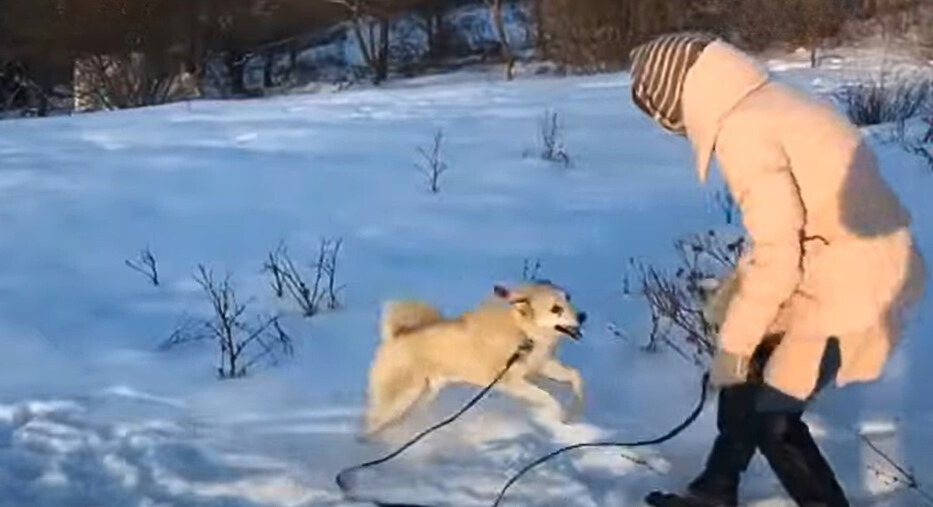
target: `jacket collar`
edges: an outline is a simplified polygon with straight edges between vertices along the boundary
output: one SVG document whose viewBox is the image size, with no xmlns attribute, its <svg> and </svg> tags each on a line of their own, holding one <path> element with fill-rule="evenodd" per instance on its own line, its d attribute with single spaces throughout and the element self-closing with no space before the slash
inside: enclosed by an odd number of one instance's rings
<svg viewBox="0 0 933 507">
<path fill-rule="evenodd" d="M 711 158 L 721 126 L 722 120 L 747 96 L 768 82 L 769 78 L 767 70 L 755 60 L 722 40 L 716 40 L 708 45 L 687 74 L 684 85 L 682 101 L 686 137 L 691 141 L 694 152 L 698 177 L 702 183 L 707 179 Z"/>
</svg>

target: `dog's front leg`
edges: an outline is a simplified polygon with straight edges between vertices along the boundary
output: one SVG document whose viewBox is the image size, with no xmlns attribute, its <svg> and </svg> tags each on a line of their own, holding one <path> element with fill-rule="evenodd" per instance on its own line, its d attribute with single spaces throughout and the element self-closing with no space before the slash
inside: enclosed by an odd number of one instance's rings
<svg viewBox="0 0 933 507">
<path fill-rule="evenodd" d="M 551 394 L 521 377 L 517 377 L 504 378 L 502 383 L 500 383 L 498 389 L 506 394 L 524 401 L 542 410 L 546 415 L 554 420 L 561 420 L 562 409 L 560 404 Z"/>
<path fill-rule="evenodd" d="M 574 395 L 574 401 L 570 409 L 564 413 L 563 420 L 567 422 L 574 420 L 582 413 L 584 405 L 584 398 L 582 377 L 578 371 L 561 363 L 555 359 L 551 359 L 543 365 L 540 371 L 541 375 L 559 382 L 570 384 Z"/>
</svg>

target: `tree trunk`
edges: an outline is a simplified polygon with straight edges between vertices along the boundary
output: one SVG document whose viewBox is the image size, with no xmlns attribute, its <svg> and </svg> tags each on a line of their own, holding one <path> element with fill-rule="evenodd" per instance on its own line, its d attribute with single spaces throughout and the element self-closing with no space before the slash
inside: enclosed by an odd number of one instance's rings
<svg viewBox="0 0 933 507">
<path fill-rule="evenodd" d="M 545 27 L 543 0 L 533 0 L 532 7 L 533 10 L 532 17 L 534 25 L 535 41 L 535 45 L 540 59 L 548 59 L 548 52 L 545 37 Z"/>
<path fill-rule="evenodd" d="M 390 53 L 390 22 L 387 16 L 380 19 L 380 28 L 379 32 L 380 38 L 380 47 L 378 57 L 378 67 L 376 73 L 377 84 L 385 81 L 388 77 Z"/>
<path fill-rule="evenodd" d="M 427 40 L 428 54 L 429 60 L 435 60 L 438 56 L 438 43 L 437 38 L 439 17 L 434 13 L 429 11 L 424 13 L 424 18 Z"/>
<path fill-rule="evenodd" d="M 288 53 L 288 67 L 285 78 L 286 82 L 290 85 L 295 82 L 296 71 L 298 56 L 298 50 L 297 45 L 293 44 L 289 46 Z"/>
<path fill-rule="evenodd" d="M 231 50 L 226 55 L 226 65 L 228 70 L 230 91 L 233 96 L 241 96 L 246 95 L 245 76 L 245 70 L 246 60 L 245 56 L 242 52 L 235 50 Z"/>
<path fill-rule="evenodd" d="M 506 80 L 513 80 L 514 74 L 515 58 L 508 40 L 502 7 L 502 0 L 486 0 L 489 7 L 494 26 L 498 36 L 502 58 L 506 65 Z"/>
<path fill-rule="evenodd" d="M 367 65 L 371 70 L 373 84 L 379 84 L 387 79 L 389 67 L 390 27 L 390 21 L 388 17 L 381 14 L 378 20 L 368 22 L 369 41 L 364 40 L 359 23 L 355 24 L 357 39 Z"/>
<path fill-rule="evenodd" d="M 273 88 L 275 86 L 274 77 L 274 72 L 275 54 L 270 51 L 264 57 L 264 88 L 269 89 Z"/>
</svg>

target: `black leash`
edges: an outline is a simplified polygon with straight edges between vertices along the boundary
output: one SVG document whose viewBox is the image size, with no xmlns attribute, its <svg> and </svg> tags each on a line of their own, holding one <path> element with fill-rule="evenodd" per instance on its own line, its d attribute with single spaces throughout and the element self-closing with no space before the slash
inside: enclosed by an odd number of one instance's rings
<svg viewBox="0 0 933 507">
<path fill-rule="evenodd" d="M 432 507 L 418 504 L 386 503 L 377 500 L 358 497 L 352 494 L 346 480 L 347 475 L 385 463 L 397 457 L 421 440 L 430 434 L 454 422 L 484 398 L 498 383 L 519 360 L 532 350 L 534 343 L 526 339 L 509 359 L 501 372 L 482 390 L 458 411 L 444 420 L 423 431 L 395 451 L 379 459 L 364 463 L 341 471 L 336 477 L 336 483 L 345 497 L 353 501 L 372 503 L 380 507 Z"/>
<path fill-rule="evenodd" d="M 702 380 L 702 389 L 700 399 L 693 411 L 681 424 L 662 436 L 653 439 L 631 442 L 607 442 L 583 443 L 565 447 L 557 450 L 536 460 L 523 468 L 506 483 L 493 503 L 493 507 L 499 507 L 509 489 L 523 476 L 535 468 L 560 455 L 574 450 L 588 448 L 611 448 L 616 447 L 631 448 L 657 445 L 672 439 L 681 433 L 694 423 L 702 412 L 707 398 L 709 374 L 705 373 Z"/>
</svg>

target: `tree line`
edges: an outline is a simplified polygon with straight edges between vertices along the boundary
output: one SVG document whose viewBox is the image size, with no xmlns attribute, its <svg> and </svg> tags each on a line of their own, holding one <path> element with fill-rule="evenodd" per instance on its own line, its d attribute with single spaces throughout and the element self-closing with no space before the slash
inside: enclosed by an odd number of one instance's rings
<svg viewBox="0 0 933 507">
<path fill-rule="evenodd" d="M 508 12 L 527 13 L 521 20 L 533 34 L 533 56 L 552 60 L 572 70 L 597 71 L 624 67 L 629 49 L 650 35 L 676 29 L 712 30 L 751 49 L 760 49 L 780 40 L 811 48 L 814 64 L 822 41 L 836 37 L 848 20 L 886 19 L 897 13 L 912 12 L 930 0 L 0 0 L 0 109 L 27 109 L 38 115 L 46 114 L 56 101 L 69 100 L 78 74 L 88 93 L 98 94 L 107 107 L 130 107 L 168 101 L 182 74 L 193 89 L 202 89 L 205 82 L 222 82 L 221 93 L 232 97 L 247 94 L 243 73 L 250 56 L 264 51 L 294 58 L 308 43 L 306 35 L 344 23 L 364 62 L 369 78 L 380 83 L 401 63 L 393 54 L 392 27 L 402 17 L 414 19 L 428 47 L 418 58 L 437 63 L 459 52 L 451 45 L 449 12 L 469 4 L 485 10 L 497 43 L 491 54 L 505 63 L 509 78 L 518 56 L 510 41 Z"/>
</svg>

